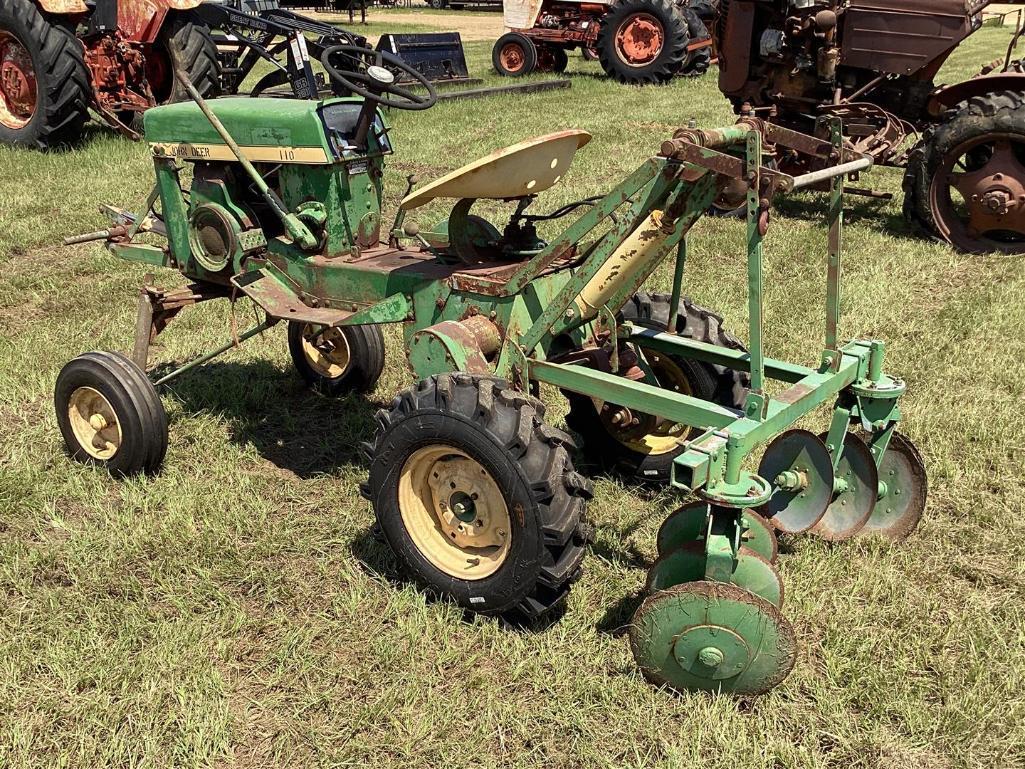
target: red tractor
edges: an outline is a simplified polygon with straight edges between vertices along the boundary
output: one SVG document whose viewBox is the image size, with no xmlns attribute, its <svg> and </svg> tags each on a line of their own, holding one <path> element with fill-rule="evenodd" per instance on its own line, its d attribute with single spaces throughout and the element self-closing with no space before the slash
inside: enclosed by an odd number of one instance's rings
<svg viewBox="0 0 1025 769">
<path fill-rule="evenodd" d="M 536 71 L 563 72 L 568 62 L 567 52 L 579 48 L 587 58 L 597 58 L 608 75 L 624 83 L 645 84 L 666 83 L 678 74 L 701 75 L 710 64 L 712 40 L 703 20 L 716 17 L 714 6 L 705 1 L 691 3 L 681 0 L 505 0 L 503 5 L 505 26 L 509 31 L 498 40 L 493 49 L 493 64 L 499 75 L 520 76 Z"/>
<path fill-rule="evenodd" d="M 3 0 L 0 4 L 0 142 L 47 149 L 77 140 L 92 108 L 108 122 L 131 134 L 139 125 L 138 116 L 149 107 L 188 96 L 173 77 L 173 66 L 183 69 L 202 95 L 216 94 L 220 86 L 218 52 L 209 28 L 188 12 L 203 0 L 94 0 L 88 4 L 82 0 Z"/>
<path fill-rule="evenodd" d="M 904 213 L 911 222 L 965 252 L 1025 253 L 1025 74 L 1021 62 L 1010 59 L 1019 31 L 1005 53 L 977 76 L 955 84 L 941 85 L 934 81 L 942 65 L 962 41 L 980 29 L 987 0 L 915 0 L 899 4 L 888 0 L 723 0 L 718 30 L 719 86 L 740 114 L 756 114 L 786 128 L 828 137 L 827 120 L 840 118 L 850 150 L 871 155 L 877 165 L 905 168 Z M 774 158 L 778 168 L 787 173 L 805 173 L 822 160 L 789 150 Z M 744 197 L 739 190 L 725 206 L 737 205 Z"/>
</svg>

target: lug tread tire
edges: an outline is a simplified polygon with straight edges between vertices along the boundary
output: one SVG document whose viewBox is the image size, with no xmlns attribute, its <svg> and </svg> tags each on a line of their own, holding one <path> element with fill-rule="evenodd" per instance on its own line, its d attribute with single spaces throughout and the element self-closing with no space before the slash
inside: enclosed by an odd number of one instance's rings
<svg viewBox="0 0 1025 769">
<path fill-rule="evenodd" d="M 679 73 L 688 77 L 698 77 L 705 74 L 711 65 L 711 48 L 705 47 L 693 52 L 687 57 Z M 679 9 L 687 23 L 689 39 L 698 41 L 707 39 L 710 35 L 706 26 L 698 14 L 693 8 L 684 6 Z"/>
<path fill-rule="evenodd" d="M 910 152 L 903 182 L 904 198 L 903 211 L 905 219 L 923 234 L 941 242 L 945 242 L 936 225 L 930 205 L 930 187 L 935 173 L 945 155 L 967 139 L 991 132 L 1013 132 L 1025 135 L 1025 93 L 1010 91 L 1002 91 L 972 97 L 947 111 L 939 124 L 927 128 L 920 141 Z"/>
<path fill-rule="evenodd" d="M 53 149 L 74 144 L 80 139 L 83 127 L 88 119 L 88 108 L 92 100 L 91 77 L 85 63 L 82 43 L 76 37 L 74 27 L 59 17 L 51 17 L 40 11 L 36 4 L 27 0 L 5 0 L 0 5 L 0 29 L 9 29 L 21 42 L 31 55 L 39 89 L 36 113 L 26 126 L 14 130 L 0 125 L 0 142 L 31 147 L 42 150 Z"/>
<path fill-rule="evenodd" d="M 584 454 L 604 467 L 633 482 L 661 484 L 669 481 L 673 459 L 683 450 L 661 454 L 642 454 L 629 449 L 610 435 L 596 414 L 591 399 L 582 396 L 569 394 L 570 410 L 566 418 L 568 426 L 580 436 Z M 748 374 L 717 365 L 683 360 L 679 365 L 684 366 L 692 381 L 696 395 L 727 407 L 739 410 L 743 408 L 750 382 Z M 736 350 L 745 350 L 744 345 L 724 328 L 722 316 L 682 296 L 674 332 L 684 337 L 705 343 Z M 621 310 L 622 318 L 644 327 L 665 329 L 669 316 L 671 298 L 669 294 L 641 292 L 634 295 Z"/>
<path fill-rule="evenodd" d="M 689 41 L 687 21 L 672 0 L 617 0 L 602 18 L 596 45 L 601 65 L 606 74 L 622 83 L 639 85 L 668 83 L 679 73 L 686 60 Z M 621 60 L 616 49 L 615 40 L 616 31 L 629 16 L 644 12 L 658 19 L 662 23 L 665 39 L 663 48 L 654 61 L 644 67 L 631 67 Z"/>
<path fill-rule="evenodd" d="M 591 496 L 591 486 L 572 470 L 569 436 L 544 424 L 541 401 L 512 389 L 506 380 L 456 373 L 431 376 L 396 396 L 389 408 L 377 412 L 378 429 L 374 440 L 363 445 L 371 469 L 363 493 L 372 502 L 381 530 L 406 571 L 430 592 L 450 598 L 470 611 L 532 621 L 561 605 L 581 571 L 589 530 L 585 522 L 586 502 Z M 470 451 L 473 440 L 503 454 L 498 467 L 487 467 L 505 494 L 520 541 L 496 573 L 477 581 L 460 580 L 437 569 L 419 553 L 405 529 L 397 501 L 398 479 L 407 457 L 416 449 L 445 439 L 481 460 Z"/>
<path fill-rule="evenodd" d="M 114 475 L 123 477 L 141 473 L 153 473 L 158 470 L 166 454 L 168 442 L 168 424 L 166 414 L 154 385 L 138 367 L 121 353 L 105 351 L 91 351 L 78 356 L 63 367 L 57 378 L 54 397 L 58 423 L 70 454 L 75 460 L 104 466 Z M 76 388 L 88 385 L 102 393 L 115 411 L 122 426 L 122 446 L 112 458 L 105 462 L 96 460 L 79 446 L 70 425 L 67 412 L 68 401 Z"/>
<path fill-rule="evenodd" d="M 350 393 L 366 393 L 372 391 L 383 372 L 385 361 L 385 342 L 380 326 L 376 325 L 339 326 L 349 345 L 351 359 L 350 366 L 344 374 L 336 379 L 326 378 L 313 369 L 306 359 L 303 349 L 302 330 L 306 324 L 301 322 L 289 321 L 288 330 L 288 348 L 294 364 L 299 374 L 314 391 L 329 397 L 340 397 Z"/>
</svg>

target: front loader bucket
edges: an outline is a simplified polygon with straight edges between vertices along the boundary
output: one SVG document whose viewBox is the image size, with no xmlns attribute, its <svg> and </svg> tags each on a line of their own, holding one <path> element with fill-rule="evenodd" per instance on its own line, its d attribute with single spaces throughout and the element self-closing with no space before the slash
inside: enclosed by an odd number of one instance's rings
<svg viewBox="0 0 1025 769">
<path fill-rule="evenodd" d="M 377 48 L 397 55 L 406 63 L 418 71 L 432 82 L 455 83 L 471 82 L 459 32 L 445 32 L 443 33 L 426 33 L 386 34 L 381 37 Z"/>
</svg>

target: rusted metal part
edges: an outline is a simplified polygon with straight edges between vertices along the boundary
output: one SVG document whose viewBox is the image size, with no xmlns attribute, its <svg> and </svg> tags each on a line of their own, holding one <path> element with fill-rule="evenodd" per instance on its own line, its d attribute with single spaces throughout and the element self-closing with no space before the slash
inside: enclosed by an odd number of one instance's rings
<svg viewBox="0 0 1025 769">
<path fill-rule="evenodd" d="M 976 251 L 983 243 L 985 249 L 1011 253 L 1018 252 L 1025 237 L 1025 167 L 1021 159 L 1025 150 L 1025 137 L 1012 133 L 980 135 L 955 147 L 942 158 L 930 188 L 930 203 L 936 227 L 944 238 L 963 250 Z M 956 190 L 961 200 L 955 205 L 951 190 Z"/>
<path fill-rule="evenodd" d="M 463 371 L 476 374 L 485 375 L 493 373 L 488 361 L 488 356 L 480 346 L 478 335 L 463 321 L 449 321 L 441 322 L 415 332 L 411 337 L 408 352 L 411 364 L 416 372 L 444 373 L 450 371 Z M 497 351 L 497 346 L 491 353 Z"/>
<path fill-rule="evenodd" d="M 976 77 L 951 85 L 942 87 L 933 93 L 927 108 L 930 115 L 940 117 L 946 109 L 950 109 L 972 97 L 1002 91 L 1025 91 L 1025 72 L 1011 71 L 984 75 Z"/>
<path fill-rule="evenodd" d="M 20 40 L 9 31 L 0 31 L 0 125 L 15 130 L 23 128 L 35 115 L 37 103 L 37 82 L 34 68 L 30 54 Z"/>
<path fill-rule="evenodd" d="M 301 300 L 296 291 L 265 270 L 256 270 L 232 278 L 232 284 L 256 302 L 270 317 L 285 320 L 306 322 L 326 326 L 334 326 L 352 315 L 352 311 L 323 307 L 310 307 Z"/>
<path fill-rule="evenodd" d="M 132 359 L 142 370 L 146 370 L 149 346 L 183 308 L 203 302 L 229 296 L 229 292 L 223 287 L 205 283 L 193 283 L 183 287 L 166 291 L 150 284 L 151 277 L 147 276 L 146 281 L 140 291 L 132 357 Z"/>
<path fill-rule="evenodd" d="M 57 14 L 71 14 L 84 13 L 89 9 L 83 0 L 38 0 L 39 4 L 46 13 Z"/>
<path fill-rule="evenodd" d="M 665 34 L 661 22 L 651 14 L 639 13 L 628 17 L 615 32 L 615 47 L 622 60 L 630 66 L 644 66 L 655 60 L 660 54 L 665 42 Z"/>
</svg>

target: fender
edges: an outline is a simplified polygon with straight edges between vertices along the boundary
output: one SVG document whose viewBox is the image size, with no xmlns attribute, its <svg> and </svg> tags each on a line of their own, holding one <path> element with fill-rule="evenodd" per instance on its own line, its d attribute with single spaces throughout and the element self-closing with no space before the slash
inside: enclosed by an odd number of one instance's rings
<svg viewBox="0 0 1025 769">
<path fill-rule="evenodd" d="M 62 15 L 84 13 L 88 11 L 88 8 L 83 0 L 38 0 L 42 10 L 48 13 L 58 15 Z"/>
<path fill-rule="evenodd" d="M 933 92 L 928 105 L 928 111 L 931 116 L 938 117 L 946 110 L 971 97 L 1001 91 L 1025 91 L 1025 73 L 1011 72 L 1004 72 L 975 77 L 949 86 L 944 86 Z"/>
<path fill-rule="evenodd" d="M 130 40 L 146 43 L 154 43 L 169 12 L 190 10 L 202 4 L 203 0 L 118 0 L 118 28 Z"/>
</svg>

